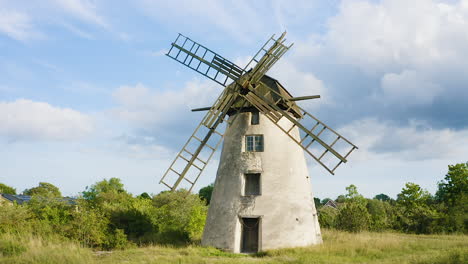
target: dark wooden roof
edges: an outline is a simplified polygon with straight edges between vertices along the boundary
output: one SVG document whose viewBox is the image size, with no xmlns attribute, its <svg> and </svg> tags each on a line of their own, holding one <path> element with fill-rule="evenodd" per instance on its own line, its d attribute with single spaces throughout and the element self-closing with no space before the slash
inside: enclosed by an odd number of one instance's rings
<svg viewBox="0 0 468 264">
<path fill-rule="evenodd" d="M 279 81 L 267 75 L 264 75 L 261 80 L 262 84 L 263 83 L 286 99 L 294 97 L 281 85 Z M 244 105 L 243 110 L 246 111 L 250 111 L 255 108 L 249 103 L 244 103 L 244 99 L 239 99 L 231 108 L 230 114 L 235 112 L 240 107 Z M 268 89 L 259 87 L 258 91 L 270 100 L 274 102 L 280 99 L 278 95 L 274 93 L 268 93 Z M 289 111 L 297 118 L 302 116 L 301 112 L 298 108 L 295 102 L 291 101 L 287 103 L 292 106 Z M 284 104 L 279 104 L 280 108 L 284 110 L 288 109 L 288 105 Z"/>
</svg>

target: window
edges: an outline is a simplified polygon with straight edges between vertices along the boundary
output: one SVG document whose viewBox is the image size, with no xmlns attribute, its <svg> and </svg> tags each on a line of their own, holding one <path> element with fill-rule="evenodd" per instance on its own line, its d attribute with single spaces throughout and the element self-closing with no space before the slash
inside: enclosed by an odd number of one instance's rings
<svg viewBox="0 0 468 264">
<path fill-rule="evenodd" d="M 264 150 L 263 143 L 263 135 L 247 135 L 246 138 L 246 151 L 253 152 L 261 152 Z"/>
<path fill-rule="evenodd" d="M 245 178 L 244 195 L 260 195 L 260 173 L 248 173 L 250 174 L 245 174 Z"/>
<path fill-rule="evenodd" d="M 251 125 L 258 125 L 259 123 L 259 112 L 257 111 L 253 111 L 251 114 Z"/>
</svg>

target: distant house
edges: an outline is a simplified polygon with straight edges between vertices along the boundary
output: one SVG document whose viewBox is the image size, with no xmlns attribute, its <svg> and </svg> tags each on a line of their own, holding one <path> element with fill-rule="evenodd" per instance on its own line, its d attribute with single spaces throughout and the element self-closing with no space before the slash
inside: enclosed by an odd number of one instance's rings
<svg viewBox="0 0 468 264">
<path fill-rule="evenodd" d="M 31 200 L 31 196 L 25 195 L 20 195 L 4 194 L 0 194 L 0 204 L 14 204 L 15 202 L 20 205 L 28 202 Z M 76 198 L 64 197 L 60 198 L 57 198 L 57 201 L 61 201 L 67 203 L 71 205 L 76 205 Z"/>
<path fill-rule="evenodd" d="M 0 204 L 12 204 L 16 202 L 18 204 L 22 204 L 27 202 L 31 200 L 31 196 L 23 195 L 2 194 L 1 194 L 0 195 Z"/>
<path fill-rule="evenodd" d="M 335 209 L 338 209 L 338 203 L 336 203 L 336 202 L 332 200 L 328 200 L 326 204 L 325 203 L 324 207 L 329 206 L 327 207 L 331 207 Z"/>
</svg>

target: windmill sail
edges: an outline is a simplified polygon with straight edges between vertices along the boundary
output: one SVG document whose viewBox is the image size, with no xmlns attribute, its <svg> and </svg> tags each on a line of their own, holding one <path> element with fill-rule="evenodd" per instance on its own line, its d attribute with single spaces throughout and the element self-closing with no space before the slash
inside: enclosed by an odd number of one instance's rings
<svg viewBox="0 0 468 264">
<path fill-rule="evenodd" d="M 254 87 L 249 85 L 250 93 L 242 96 L 252 104 L 302 148 L 307 153 L 311 156 L 328 171 L 332 174 L 343 163 L 347 162 L 346 158 L 358 147 L 332 129 L 321 121 L 300 107 L 288 101 L 288 99 L 266 85 L 260 82 Z M 290 115 L 289 112 L 293 107 L 301 112 L 301 116 L 298 118 Z M 288 127 L 284 127 L 280 122 L 283 117 L 289 120 L 292 125 Z M 302 132 L 300 138 L 296 138 L 292 131 L 296 127 Z M 313 124 L 312 128 L 307 128 L 306 124 Z M 269 100 L 268 98 L 279 98 L 275 101 Z M 340 150 L 335 149 L 334 146 L 340 146 Z M 268 96 L 275 93 L 276 97 Z M 258 92 L 262 88 L 262 93 Z M 323 162 L 326 157 L 327 162 Z M 323 135 L 328 134 L 326 138 Z"/>
<path fill-rule="evenodd" d="M 252 71 L 250 72 L 250 76 L 249 80 L 250 84 L 255 84 L 260 81 L 263 76 L 281 57 L 293 44 L 289 46 L 284 45 L 286 32 L 285 32 L 276 40 L 274 35 L 265 43 L 251 60 L 246 66 L 243 70 L 247 70 L 249 67 L 253 67 Z"/>
<path fill-rule="evenodd" d="M 224 135 L 217 129 L 219 124 L 224 121 L 230 107 L 236 99 L 227 88 L 219 97 L 212 108 L 210 109 L 176 157 L 159 182 L 174 191 L 184 179 L 187 184 L 189 192 L 193 187 L 221 142 Z"/>
<path fill-rule="evenodd" d="M 235 64 L 224 58 L 211 50 L 200 44 L 181 34 L 179 34 L 176 40 L 172 43 L 169 51 L 166 55 L 207 77 L 224 86 L 239 79 L 244 74 L 244 70 Z"/>
</svg>

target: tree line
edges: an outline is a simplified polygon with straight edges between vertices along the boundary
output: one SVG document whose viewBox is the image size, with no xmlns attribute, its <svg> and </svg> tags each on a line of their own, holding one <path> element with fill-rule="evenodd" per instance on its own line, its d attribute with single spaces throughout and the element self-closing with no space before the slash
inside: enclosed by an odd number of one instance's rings
<svg viewBox="0 0 468 264">
<path fill-rule="evenodd" d="M 38 186 L 26 190 L 22 193 L 33 197 L 28 203 L 0 206 L 0 234 L 10 233 L 42 236 L 40 237 L 78 241 L 84 246 L 103 249 L 123 248 L 151 244 L 175 244 L 192 243 L 200 241 L 211 196 L 213 184 L 200 189 L 199 194 L 188 193 L 184 190 L 173 192 L 165 191 L 155 195 L 144 193 L 135 196 L 125 190 L 124 186 L 117 177 L 100 181 L 87 188 L 73 201 L 61 199 L 61 192 L 57 187 L 49 183 L 41 182 Z M 395 200 L 384 194 L 380 194 L 371 199 L 362 196 L 355 185 L 351 185 L 346 188 L 347 193 L 336 198 L 337 208 L 324 205 L 331 199 L 314 199 L 319 213 L 319 222 L 323 228 L 334 228 L 354 232 L 395 230 L 408 233 L 468 233 L 468 162 L 449 166 L 445 178 L 439 182 L 437 192 L 433 195 L 414 183 L 407 183 Z M 0 193 L 16 194 L 16 189 L 0 183 Z"/>
<path fill-rule="evenodd" d="M 355 185 L 351 185 L 346 188 L 347 194 L 336 197 L 337 207 L 324 206 L 329 199 L 316 199 L 315 203 L 319 213 L 319 221 L 322 227 L 339 229 L 354 232 L 366 230 L 374 231 L 393 230 L 409 233 L 425 234 L 440 233 L 468 233 L 468 162 L 448 166 L 448 172 L 443 180 L 438 183 L 438 188 L 434 196 L 417 184 L 408 182 L 394 200 L 385 194 L 376 195 L 373 199 L 366 198 L 359 194 Z"/>
</svg>

